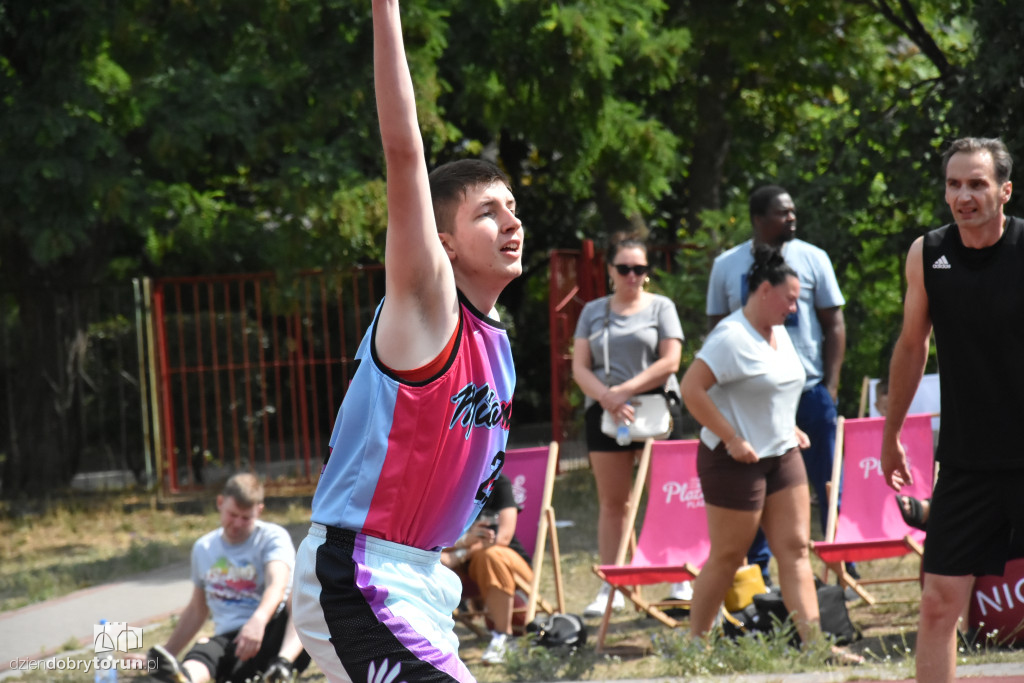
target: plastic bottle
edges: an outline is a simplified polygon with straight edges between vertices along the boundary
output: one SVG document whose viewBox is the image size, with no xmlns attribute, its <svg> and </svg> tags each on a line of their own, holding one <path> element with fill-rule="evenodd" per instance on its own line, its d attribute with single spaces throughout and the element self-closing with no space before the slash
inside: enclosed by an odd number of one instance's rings
<svg viewBox="0 0 1024 683">
<path fill-rule="evenodd" d="M 630 444 L 632 440 L 630 436 L 628 425 L 624 424 L 619 424 L 617 429 L 616 442 L 621 446 L 625 446 Z"/>
<path fill-rule="evenodd" d="M 116 664 L 113 651 L 108 651 L 97 656 L 95 660 L 94 683 L 117 683 L 118 678 Z M 105 626 L 107 622 L 104 618 L 100 624 Z"/>
</svg>

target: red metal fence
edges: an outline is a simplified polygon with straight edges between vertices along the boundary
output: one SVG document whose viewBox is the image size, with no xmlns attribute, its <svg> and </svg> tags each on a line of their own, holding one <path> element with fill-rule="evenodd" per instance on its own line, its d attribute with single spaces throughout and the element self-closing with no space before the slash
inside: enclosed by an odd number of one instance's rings
<svg viewBox="0 0 1024 683">
<path fill-rule="evenodd" d="M 289 483 L 312 482 L 326 449 L 336 411 L 353 370 L 353 356 L 384 291 L 382 266 L 367 266 L 342 274 L 309 273 L 284 281 L 270 274 L 161 279 L 153 282 L 152 302 L 159 402 L 158 474 L 166 492 L 188 490 L 221 477 L 223 473 L 243 468 L 261 472 L 269 483 L 285 480 Z"/>
<path fill-rule="evenodd" d="M 571 352 L 575 326 L 583 306 L 587 301 L 606 294 L 606 284 L 602 254 L 596 253 L 592 240 L 586 240 L 580 250 L 553 250 L 550 257 L 549 305 L 550 341 L 552 439 L 562 443 L 576 437 L 573 427 L 573 419 L 577 408 L 572 402 Z"/>
</svg>

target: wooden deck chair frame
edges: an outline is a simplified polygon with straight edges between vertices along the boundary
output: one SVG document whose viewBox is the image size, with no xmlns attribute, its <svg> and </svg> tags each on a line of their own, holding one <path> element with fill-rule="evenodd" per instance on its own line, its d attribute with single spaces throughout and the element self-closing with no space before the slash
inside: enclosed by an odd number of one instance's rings
<svg viewBox="0 0 1024 683">
<path fill-rule="evenodd" d="M 529 624 L 534 618 L 538 609 L 548 614 L 565 613 L 565 602 L 555 513 L 552 504 L 554 482 L 557 474 L 559 445 L 554 441 L 548 444 L 544 483 L 539 504 L 539 513 L 536 538 L 531 556 L 533 580 L 530 584 L 516 576 L 517 587 L 528 597 L 525 607 L 516 608 L 515 612 L 525 612 L 525 623 Z M 478 618 L 486 615 L 486 610 L 470 607 L 454 612 L 453 618 L 466 626 L 480 637 L 488 637 L 488 633 L 479 626 Z M 545 554 L 550 548 L 556 605 L 552 605 L 541 596 L 540 589 Z M 506 451 L 506 463 L 519 452 L 537 450 L 531 449 L 513 449 Z"/>
<path fill-rule="evenodd" d="M 866 589 L 865 585 L 917 581 L 919 577 L 901 577 L 897 576 L 855 579 L 846 571 L 845 563 L 849 561 L 863 562 L 913 553 L 920 559 L 923 555 L 923 534 L 913 532 L 885 539 L 858 541 L 843 543 L 835 543 L 837 528 L 840 520 L 839 493 L 845 455 L 846 419 L 838 417 L 832 476 L 829 485 L 828 514 L 824 542 L 811 541 L 810 546 L 813 553 L 821 559 L 825 567 L 821 577 L 823 582 L 828 583 L 830 570 L 836 574 L 840 584 L 851 589 L 869 605 L 878 604 L 877 598 Z M 928 419 L 927 428 L 930 439 L 930 416 L 909 416 L 907 421 Z M 929 477 L 934 475 L 934 459 L 927 468 Z M 927 481 L 927 490 L 930 491 L 932 480 Z M 848 488 L 844 495 L 852 495 Z M 866 418 L 878 421 L 883 418 Z"/>
<path fill-rule="evenodd" d="M 663 609 L 674 607 L 689 608 L 690 601 L 668 599 L 655 601 L 646 600 L 640 585 L 691 580 L 699 574 L 699 566 L 688 561 L 677 565 L 628 567 L 626 558 L 635 555 L 637 548 L 635 525 L 640 503 L 647 488 L 654 444 L 651 438 L 645 442 L 640 458 L 635 480 L 628 499 L 626 528 L 633 530 L 623 538 L 618 549 L 614 565 L 594 565 L 593 570 L 596 575 L 611 586 L 606 606 L 598 632 L 595 647 L 596 654 L 603 652 L 613 607 L 614 592 L 621 592 L 638 610 L 646 613 L 666 626 L 674 628 L 682 623 L 666 613 Z M 640 579 L 635 583 L 624 583 L 626 574 L 629 578 Z M 706 528 L 697 531 L 707 536 Z M 706 557 L 698 560 L 702 565 Z M 671 442 L 659 442 L 666 445 Z"/>
</svg>

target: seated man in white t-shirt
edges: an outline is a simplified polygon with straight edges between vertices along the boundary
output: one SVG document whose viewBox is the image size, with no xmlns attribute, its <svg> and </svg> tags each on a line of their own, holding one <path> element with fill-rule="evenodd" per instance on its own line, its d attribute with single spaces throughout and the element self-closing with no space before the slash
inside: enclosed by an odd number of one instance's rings
<svg viewBox="0 0 1024 683">
<path fill-rule="evenodd" d="M 178 683 L 204 683 L 208 681 L 243 681 L 258 677 L 266 682 L 291 680 L 293 670 L 304 670 L 309 662 L 292 625 L 287 606 L 295 557 L 295 549 L 288 532 L 279 525 L 258 520 L 263 508 L 263 487 L 256 475 L 244 473 L 232 476 L 216 500 L 222 526 L 198 539 L 192 548 L 191 573 L 195 589 L 166 645 L 155 645 L 146 655 L 155 669 L 150 675 L 154 680 Z M 179 663 L 176 656 L 197 634 L 209 615 L 214 621 L 214 637 L 199 639 Z"/>
</svg>

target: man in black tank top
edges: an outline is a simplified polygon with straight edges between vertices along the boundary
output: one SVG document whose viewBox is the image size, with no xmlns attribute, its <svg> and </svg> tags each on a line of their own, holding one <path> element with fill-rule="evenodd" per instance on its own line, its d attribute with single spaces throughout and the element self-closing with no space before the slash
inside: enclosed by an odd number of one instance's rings
<svg viewBox="0 0 1024 683">
<path fill-rule="evenodd" d="M 903 326 L 890 363 L 889 402 L 881 457 L 883 473 L 889 485 L 897 491 L 912 480 L 898 436 L 923 373 L 934 328 L 940 373 L 942 419 L 936 459 L 942 466 L 932 499 L 923 567 L 924 573 L 916 657 L 917 681 L 954 681 L 957 621 L 968 605 L 974 576 L 1003 574 L 1013 536 L 1024 537 L 1024 455 L 1017 432 L 1024 403 L 1024 221 L 1004 215 L 1003 208 L 1011 195 L 1012 159 L 999 139 L 963 138 L 955 141 L 944 155 L 945 197 L 955 222 L 921 236 L 911 245 L 906 264 L 907 286 Z"/>
</svg>

